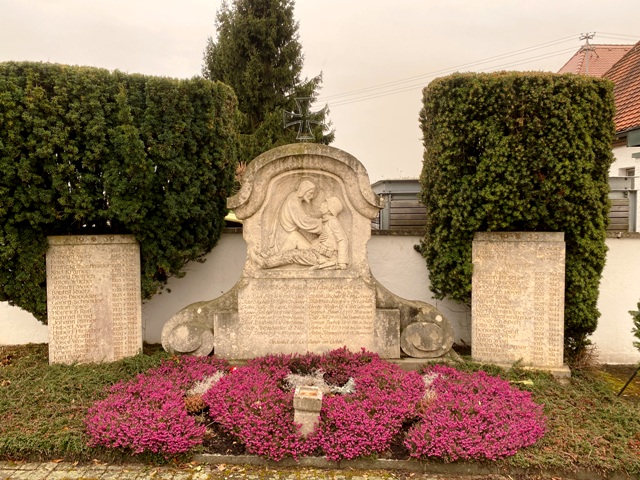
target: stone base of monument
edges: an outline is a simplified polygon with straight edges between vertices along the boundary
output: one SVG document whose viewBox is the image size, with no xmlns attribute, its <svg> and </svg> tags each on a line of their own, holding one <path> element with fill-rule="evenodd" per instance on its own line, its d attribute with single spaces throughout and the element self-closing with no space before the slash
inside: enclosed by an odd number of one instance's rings
<svg viewBox="0 0 640 480">
<path fill-rule="evenodd" d="M 430 363 L 442 363 L 449 364 L 453 366 L 460 363 L 464 363 L 466 361 L 452 349 L 442 356 L 431 358 L 421 358 L 403 357 L 396 359 L 386 359 L 391 363 L 398 365 L 402 369 L 406 371 L 417 371 L 424 366 Z"/>
<path fill-rule="evenodd" d="M 454 361 L 459 358 L 451 348 L 453 344 L 453 330 L 447 318 L 434 307 L 424 302 L 403 299 L 390 292 L 374 279 L 372 287 L 371 307 L 358 312 L 358 322 L 354 321 L 353 310 L 336 310 L 331 319 L 310 317 L 309 312 L 302 308 L 308 305 L 307 300 L 300 300 L 301 295 L 296 296 L 303 306 L 283 304 L 281 312 L 270 312 L 269 318 L 275 319 L 259 329 L 251 326 L 263 313 L 252 309 L 250 313 L 242 312 L 238 305 L 242 303 L 242 281 L 224 295 L 213 300 L 191 304 L 172 317 L 165 325 L 162 332 L 162 344 L 166 351 L 176 354 L 206 355 L 212 353 L 230 360 L 243 360 L 274 353 L 319 353 L 345 346 L 355 352 L 362 348 L 377 353 L 383 358 L 396 359 L 411 357 L 421 365 L 428 359 L 450 358 Z M 327 324 L 331 330 L 327 334 L 318 326 Z M 247 317 L 242 321 L 242 314 Z"/>
</svg>

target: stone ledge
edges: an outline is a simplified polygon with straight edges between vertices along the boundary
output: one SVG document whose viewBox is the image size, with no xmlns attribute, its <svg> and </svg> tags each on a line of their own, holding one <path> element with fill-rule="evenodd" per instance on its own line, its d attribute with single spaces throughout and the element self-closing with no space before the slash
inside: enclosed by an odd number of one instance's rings
<svg viewBox="0 0 640 480">
<path fill-rule="evenodd" d="M 416 228 L 418 229 L 395 230 L 382 230 L 372 229 L 371 232 L 372 236 L 415 236 L 424 237 L 425 233 L 424 228 Z M 606 238 L 616 238 L 621 239 L 623 238 L 640 239 L 640 232 L 612 232 L 610 231 L 606 233 Z M 226 234 L 242 234 L 242 227 L 224 227 L 222 232 Z"/>
<path fill-rule="evenodd" d="M 621 472 L 616 472 L 605 475 L 583 469 L 579 469 L 568 471 L 557 469 L 528 469 L 476 462 L 463 462 L 445 463 L 433 461 L 411 460 L 367 459 L 345 460 L 334 462 L 322 457 L 302 457 L 297 460 L 286 458 L 278 462 L 253 455 L 236 455 L 198 454 L 192 457 L 193 462 L 207 464 L 222 464 L 279 467 L 306 467 L 326 469 L 391 470 L 407 471 L 411 472 L 450 475 L 488 475 L 495 474 L 532 475 L 541 475 L 549 477 L 571 478 L 575 480 L 632 480 L 630 476 Z"/>
<path fill-rule="evenodd" d="M 571 376 L 571 369 L 566 365 L 559 367 L 541 366 L 537 367 L 525 365 L 516 365 L 517 368 L 529 371 L 535 371 L 548 372 L 562 383 L 568 382 Z M 474 362 L 480 364 L 488 364 L 497 366 L 506 370 L 511 370 L 514 366 L 514 364 L 507 364 L 488 362 L 484 362 L 477 360 L 471 360 Z"/>
<path fill-rule="evenodd" d="M 222 233 L 227 234 L 240 234 L 240 236 L 243 232 L 243 228 L 241 226 L 239 227 L 225 227 L 222 229 Z"/>
<path fill-rule="evenodd" d="M 413 236 L 424 237 L 425 233 L 424 228 L 413 228 L 415 229 L 393 230 L 385 230 L 371 229 L 372 236 Z M 222 233 L 227 234 L 243 234 L 243 227 L 225 227 L 222 229 Z M 640 232 L 638 236 L 640 239 Z"/>
<path fill-rule="evenodd" d="M 606 238 L 627 239 L 640 239 L 640 232 L 609 232 L 609 230 L 606 234 Z"/>
<path fill-rule="evenodd" d="M 371 232 L 372 236 L 415 236 L 424 237 L 426 232 L 424 228 L 411 228 L 413 229 L 384 230 L 372 229 Z"/>
</svg>

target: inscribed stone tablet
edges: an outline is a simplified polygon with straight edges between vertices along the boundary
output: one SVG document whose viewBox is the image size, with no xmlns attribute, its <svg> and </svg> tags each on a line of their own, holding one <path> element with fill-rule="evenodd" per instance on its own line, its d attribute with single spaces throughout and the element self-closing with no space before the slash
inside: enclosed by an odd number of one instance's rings
<svg viewBox="0 0 640 480">
<path fill-rule="evenodd" d="M 521 360 L 527 366 L 556 368 L 563 366 L 564 302 L 565 246 L 563 233 L 537 232 L 481 232 L 476 234 L 473 242 L 472 319 L 472 356 L 474 360 L 508 364 Z"/>
<path fill-rule="evenodd" d="M 233 319 L 233 324 L 227 324 L 220 321 L 215 325 L 216 338 L 214 352 L 225 358 L 240 359 L 275 353 L 290 353 L 321 352 L 346 346 L 354 352 L 363 348 L 386 355 L 388 339 L 378 338 L 381 334 L 376 325 L 375 291 L 359 279 L 309 278 L 287 279 L 254 279 L 240 290 L 238 297 L 238 317 Z M 397 339 L 395 349 L 399 350 Z M 399 334 L 399 322 L 396 328 Z"/>
<path fill-rule="evenodd" d="M 105 235 L 101 236 L 61 236 L 48 238 L 50 247 L 47 253 L 47 301 L 49 332 L 49 363 L 78 363 L 112 361 L 138 354 L 142 347 L 139 245 L 131 235 Z"/>
</svg>

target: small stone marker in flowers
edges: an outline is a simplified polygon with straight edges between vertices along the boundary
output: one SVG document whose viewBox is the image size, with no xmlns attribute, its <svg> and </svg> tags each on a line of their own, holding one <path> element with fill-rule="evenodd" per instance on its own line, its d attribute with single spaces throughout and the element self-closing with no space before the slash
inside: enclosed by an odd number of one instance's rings
<svg viewBox="0 0 640 480">
<path fill-rule="evenodd" d="M 386 358 L 400 358 L 402 354 L 422 358 L 437 358 L 450 352 L 453 341 L 453 330 L 444 315 L 429 304 L 399 298 L 380 285 L 371 274 L 367 259 L 367 243 L 371 235 L 371 221 L 379 212 L 383 201 L 373 193 L 365 167 L 352 156 L 338 149 L 322 145 L 306 143 L 282 146 L 264 153 L 250 163 L 243 177 L 240 191 L 228 200 L 228 205 L 243 222 L 243 233 L 248 253 L 241 279 L 230 291 L 216 299 L 188 305 L 168 321 L 162 332 L 162 346 L 173 353 L 210 354 L 213 345 L 214 354 L 227 359 L 247 359 L 270 354 L 319 353 L 345 346 L 354 352 L 364 348 Z"/>
<path fill-rule="evenodd" d="M 301 425 L 300 432 L 304 437 L 308 436 L 314 429 L 318 421 L 319 415 L 322 405 L 323 394 L 319 387 L 307 386 L 298 386 L 295 390 L 293 399 L 294 411 L 294 422 Z"/>
<path fill-rule="evenodd" d="M 509 365 L 521 359 L 523 365 L 552 371 L 556 376 L 570 376 L 569 368 L 563 365 L 565 248 L 564 234 L 560 232 L 477 232 L 473 240 L 472 315 L 472 356 L 474 360 Z"/>
</svg>

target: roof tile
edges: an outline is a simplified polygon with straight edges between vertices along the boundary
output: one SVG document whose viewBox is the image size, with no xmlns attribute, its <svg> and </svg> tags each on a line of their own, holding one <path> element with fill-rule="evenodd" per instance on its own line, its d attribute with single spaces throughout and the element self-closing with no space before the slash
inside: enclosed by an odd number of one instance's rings
<svg viewBox="0 0 640 480">
<path fill-rule="evenodd" d="M 590 76 L 601 77 L 617 62 L 628 52 L 633 48 L 633 45 L 615 45 L 593 44 L 588 46 L 584 46 L 560 69 L 558 73 L 565 73 L 586 74 Z"/>
<path fill-rule="evenodd" d="M 633 129 L 640 128 L 640 42 L 638 42 L 608 71 L 605 73 L 604 77 L 614 81 L 614 92 L 616 108 L 615 123 L 617 132 L 624 132 Z"/>
</svg>

